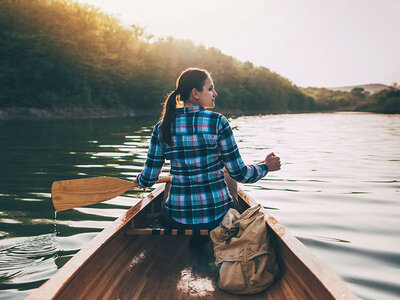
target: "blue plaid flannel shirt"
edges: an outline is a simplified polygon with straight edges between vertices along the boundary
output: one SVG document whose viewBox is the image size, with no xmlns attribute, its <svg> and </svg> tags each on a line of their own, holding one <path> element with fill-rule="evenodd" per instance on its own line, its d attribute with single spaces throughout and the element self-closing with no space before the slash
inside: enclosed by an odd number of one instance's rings
<svg viewBox="0 0 400 300">
<path fill-rule="evenodd" d="M 232 201 L 225 182 L 223 168 L 225 167 L 231 177 L 237 181 L 245 183 L 256 182 L 268 173 L 268 167 L 264 164 L 246 166 L 242 160 L 231 128 L 227 120 L 223 115 L 209 111 L 200 106 L 177 108 L 177 115 L 171 126 L 173 146 L 168 145 L 162 141 L 159 121 L 154 128 L 146 161 L 143 171 L 137 177 L 138 185 L 144 188 L 152 186 L 158 179 L 163 165 L 166 159 L 171 161 L 171 189 L 165 204 L 165 208 L 171 217 L 178 222 L 186 224 L 196 224 L 212 222 L 222 217 L 228 210 Z"/>
</svg>

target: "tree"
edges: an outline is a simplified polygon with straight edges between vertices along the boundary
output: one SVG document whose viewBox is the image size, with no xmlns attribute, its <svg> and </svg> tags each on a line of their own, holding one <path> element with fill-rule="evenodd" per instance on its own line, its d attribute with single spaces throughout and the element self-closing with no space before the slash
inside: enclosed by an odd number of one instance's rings
<svg viewBox="0 0 400 300">
<path fill-rule="evenodd" d="M 261 112 L 301 111 L 310 109 L 310 98 L 288 80 L 264 67 L 258 67 L 249 62 L 243 62 L 224 54 L 218 49 L 195 45 L 192 41 L 169 38 L 156 39 L 138 25 L 125 26 L 117 19 L 90 5 L 81 4 L 71 0 L 5 0 L 0 2 L 0 87 L 2 91 L 0 95 L 0 106 L 19 106 L 48 108 L 69 107 L 131 108 L 138 109 L 158 109 L 166 93 L 175 88 L 174 83 L 181 70 L 191 66 L 206 68 L 211 72 L 220 94 L 218 107 L 229 109 L 254 110 Z"/>
</svg>

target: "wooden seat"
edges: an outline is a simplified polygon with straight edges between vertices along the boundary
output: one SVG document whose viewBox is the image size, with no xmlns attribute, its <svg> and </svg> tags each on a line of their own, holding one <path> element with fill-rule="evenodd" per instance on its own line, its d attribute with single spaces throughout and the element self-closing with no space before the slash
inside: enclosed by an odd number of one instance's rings
<svg viewBox="0 0 400 300">
<path fill-rule="evenodd" d="M 150 228 L 136 228 L 128 229 L 126 230 L 126 234 L 131 235 L 171 235 L 175 236 L 177 235 L 196 236 L 200 235 L 204 236 L 209 235 L 209 230 L 196 230 L 188 229 L 166 228 L 152 228 L 148 227 Z"/>
<path fill-rule="evenodd" d="M 173 228 L 165 223 L 161 215 L 162 214 L 153 214 L 153 217 L 156 216 L 151 224 L 146 227 L 135 227 L 133 222 L 132 227 L 126 230 L 126 235 L 170 235 L 175 236 L 179 235 L 192 236 L 205 236 L 209 235 L 209 230 L 204 229 L 200 230 L 200 229 L 197 230 L 189 229 Z"/>
</svg>

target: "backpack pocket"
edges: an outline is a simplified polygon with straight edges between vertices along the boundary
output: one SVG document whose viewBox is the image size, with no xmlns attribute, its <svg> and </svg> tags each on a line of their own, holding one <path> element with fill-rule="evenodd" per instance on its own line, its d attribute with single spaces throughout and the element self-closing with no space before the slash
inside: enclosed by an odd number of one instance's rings
<svg viewBox="0 0 400 300">
<path fill-rule="evenodd" d="M 252 258 L 242 262 L 242 268 L 244 276 L 246 279 L 247 287 L 244 292 L 251 294 L 257 293 L 264 290 L 273 284 L 275 277 L 273 266 L 270 262 L 274 262 L 274 259 L 271 260 L 270 253 L 262 253 Z"/>
<path fill-rule="evenodd" d="M 274 256 L 270 257 L 270 253 L 266 251 L 260 252 L 244 259 L 239 257 L 235 258 L 220 259 L 219 268 L 218 286 L 223 290 L 238 294 L 254 294 L 262 291 L 272 285 L 275 279 L 275 273 L 273 269 L 274 263 Z"/>
<path fill-rule="evenodd" d="M 238 261 L 224 261 L 220 266 L 219 271 L 218 286 L 223 290 L 234 292 L 240 292 L 246 288 L 246 283 L 244 275 L 242 269 L 242 262 Z"/>
</svg>

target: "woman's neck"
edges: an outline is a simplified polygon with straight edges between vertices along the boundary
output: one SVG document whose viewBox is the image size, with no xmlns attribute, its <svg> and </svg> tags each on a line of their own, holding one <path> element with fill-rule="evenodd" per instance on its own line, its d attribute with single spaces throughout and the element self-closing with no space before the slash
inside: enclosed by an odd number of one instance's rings
<svg viewBox="0 0 400 300">
<path fill-rule="evenodd" d="M 198 102 L 196 101 L 191 100 L 184 102 L 184 107 L 199 106 Z"/>
</svg>

